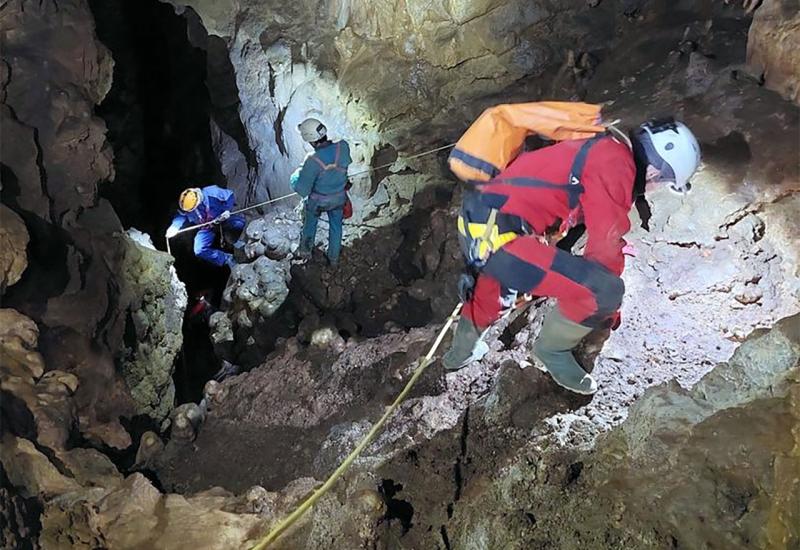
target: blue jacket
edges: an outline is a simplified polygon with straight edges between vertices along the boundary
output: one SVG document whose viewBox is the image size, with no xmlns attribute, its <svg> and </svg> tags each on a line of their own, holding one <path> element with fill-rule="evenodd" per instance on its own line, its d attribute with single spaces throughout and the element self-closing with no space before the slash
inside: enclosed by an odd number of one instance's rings
<svg viewBox="0 0 800 550">
<path fill-rule="evenodd" d="M 186 224 L 194 225 L 211 221 L 227 210 L 233 210 L 235 199 L 233 191 L 212 184 L 201 189 L 203 195 L 203 199 L 196 209 L 188 213 L 180 212 L 174 217 L 171 226 L 176 229 L 180 229 Z"/>
<path fill-rule="evenodd" d="M 339 141 L 317 150 L 306 159 L 302 167 L 291 176 L 290 182 L 291 188 L 304 198 L 312 194 L 323 195 L 331 195 L 344 194 L 347 177 L 347 168 L 352 162 L 349 146 L 346 141 Z"/>
</svg>

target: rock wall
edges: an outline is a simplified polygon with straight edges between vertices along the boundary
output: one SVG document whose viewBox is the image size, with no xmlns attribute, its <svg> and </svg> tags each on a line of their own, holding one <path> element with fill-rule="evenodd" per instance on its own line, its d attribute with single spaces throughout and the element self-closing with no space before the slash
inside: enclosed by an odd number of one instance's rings
<svg viewBox="0 0 800 550">
<path fill-rule="evenodd" d="M 172 363 L 181 343 L 180 330 L 186 294 L 169 268 L 172 260 L 164 255 L 136 252 L 140 247 L 121 235 L 122 227 L 110 203 L 98 197 L 98 186 L 114 179 L 111 150 L 105 138 L 105 123 L 92 112 L 110 89 L 113 61 L 104 46 L 95 38 L 93 18 L 86 1 L 76 0 L 64 2 L 47 1 L 31 6 L 21 0 L 5 4 L 2 19 L 2 101 L 1 105 L 3 232 L 4 287 L 16 282 L 4 295 L 4 304 L 28 315 L 42 329 L 49 370 L 65 369 L 94 389 L 81 390 L 82 421 L 88 434 L 88 425 L 114 426 L 92 436 L 114 447 L 126 448 L 131 440 L 119 424 L 119 414 L 147 413 L 162 421 L 173 405 L 170 392 Z M 131 388 L 126 388 L 115 371 L 111 358 L 124 348 L 129 355 L 123 368 Z M 147 364 L 146 373 L 131 374 L 134 364 Z M 128 391 L 133 391 L 138 409 L 128 408 Z M 132 340 L 126 334 L 126 325 L 136 324 Z M 113 395 L 120 399 L 116 408 L 109 398 Z M 110 385 L 102 390 L 99 380 Z M 143 393 L 142 382 L 150 389 Z M 24 270 L 26 251 L 28 267 Z"/>
<path fill-rule="evenodd" d="M 31 237 L 28 272 L 8 299 L 48 325 L 75 325 L 82 333 L 113 339 L 120 323 L 104 319 L 110 310 L 107 283 L 110 273 L 107 250 L 103 255 L 101 236 L 119 229 L 119 223 L 109 205 L 97 200 L 97 183 L 113 177 L 112 157 L 105 140 L 105 125 L 93 113 L 94 106 L 104 97 L 110 85 L 112 61 L 105 48 L 94 39 L 93 20 L 85 2 L 42 2 L 34 7 L 18 1 L 7 3 L 2 21 L 4 77 L 2 87 L 3 202 L 24 219 Z"/>
<path fill-rule="evenodd" d="M 800 65 L 800 16 L 796 3 L 791 0 L 766 0 L 756 10 L 748 36 L 747 62 L 751 70 L 763 79 L 767 87 L 777 92 L 787 99 L 800 104 L 800 74 L 798 74 Z"/>
<path fill-rule="evenodd" d="M 239 196 L 253 202 L 288 192 L 288 176 L 302 161 L 307 150 L 295 128 L 308 115 L 323 119 L 333 139 L 347 139 L 353 148 L 353 175 L 368 168 L 379 150 L 388 144 L 406 154 L 422 150 L 425 146 L 455 138 L 468 119 L 479 112 L 483 99 L 524 78 L 531 81 L 532 94 L 550 93 L 549 87 L 535 80 L 556 68 L 572 54 L 602 48 L 613 34 L 614 7 L 603 5 L 591 10 L 584 2 L 433 2 L 364 2 L 338 1 L 326 6 L 301 2 L 289 5 L 269 0 L 248 3 L 169 0 L 177 9 L 202 25 L 209 36 L 225 39 L 239 92 L 239 114 L 247 135 L 246 141 L 221 131 L 218 150 L 229 160 L 227 173 Z M 375 194 L 377 182 L 362 174 L 354 179 L 354 196 L 364 200 Z M 254 154 L 258 173 L 245 169 L 243 141 Z M 574 88 L 558 95 L 572 96 Z"/>
</svg>

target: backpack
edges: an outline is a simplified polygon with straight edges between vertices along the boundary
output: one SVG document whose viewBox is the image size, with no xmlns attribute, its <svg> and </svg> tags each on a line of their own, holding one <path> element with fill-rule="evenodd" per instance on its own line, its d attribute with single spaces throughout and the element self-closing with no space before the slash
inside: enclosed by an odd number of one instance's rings
<svg viewBox="0 0 800 550">
<path fill-rule="evenodd" d="M 514 160 L 522 150 L 527 137 L 536 134 L 558 141 L 590 138 L 606 130 L 600 124 L 600 105 L 575 102 L 533 102 L 529 103 L 499 105 L 485 110 L 457 142 L 448 159 L 451 171 L 463 181 L 487 181 L 495 177 Z"/>
</svg>

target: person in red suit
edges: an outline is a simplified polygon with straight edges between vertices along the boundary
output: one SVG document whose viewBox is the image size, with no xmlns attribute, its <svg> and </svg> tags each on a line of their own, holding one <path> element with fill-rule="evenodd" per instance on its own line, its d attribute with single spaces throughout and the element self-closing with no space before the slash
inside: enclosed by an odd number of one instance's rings
<svg viewBox="0 0 800 550">
<path fill-rule="evenodd" d="M 464 305 L 450 351 L 443 358 L 444 367 L 455 371 L 481 356 L 489 348 L 479 337 L 522 293 L 555 298 L 558 306 L 549 313 L 533 346 L 533 352 L 558 384 L 580 394 L 593 394 L 597 388 L 596 381 L 577 362 L 570 351 L 594 329 L 619 326 L 619 311 L 625 287 L 621 277 L 624 266 L 624 235 L 630 230 L 629 214 L 637 181 L 647 189 L 655 185 L 668 185 L 675 191 L 685 193 L 690 189 L 689 179 L 700 164 L 700 150 L 696 138 L 686 126 L 671 119 L 645 123 L 628 135 L 617 130 L 584 140 L 569 140 L 519 155 L 509 166 L 488 182 L 479 183 L 465 193 L 462 209 L 462 242 L 467 262 L 476 276 L 467 285 L 460 284 Z M 555 247 L 552 234 L 563 235 L 577 224 L 583 224 L 589 237 L 581 257 Z M 512 235 L 510 241 L 492 247 L 492 236 Z M 478 236 L 466 237 L 463 219 L 471 227 L 479 227 Z"/>
</svg>

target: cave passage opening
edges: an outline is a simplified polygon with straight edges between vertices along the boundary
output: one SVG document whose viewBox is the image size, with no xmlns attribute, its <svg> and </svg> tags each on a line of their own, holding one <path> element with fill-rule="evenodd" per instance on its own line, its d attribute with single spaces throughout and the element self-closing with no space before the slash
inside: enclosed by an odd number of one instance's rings
<svg viewBox="0 0 800 550">
<path fill-rule="evenodd" d="M 96 112 L 106 121 L 115 159 L 115 180 L 101 186 L 101 195 L 110 201 L 125 227 L 134 227 L 150 234 L 157 249 L 165 250 L 164 234 L 177 210 L 177 198 L 184 188 L 211 185 L 227 186 L 212 145 L 211 124 L 214 110 L 207 84 L 207 51 L 191 43 L 187 31 L 188 19 L 175 13 L 173 7 L 155 0 L 128 2 L 121 0 L 90 0 L 99 40 L 110 49 L 115 61 L 112 88 Z M 183 322 L 184 343 L 175 367 L 176 398 L 178 403 L 198 400 L 205 383 L 219 367 L 210 342 L 207 323 Z M 196 258 L 193 252 L 194 232 L 172 239 L 171 246 L 179 279 L 185 284 L 189 297 L 188 318 L 201 296 L 217 307 L 230 270 L 218 268 Z"/>
</svg>

